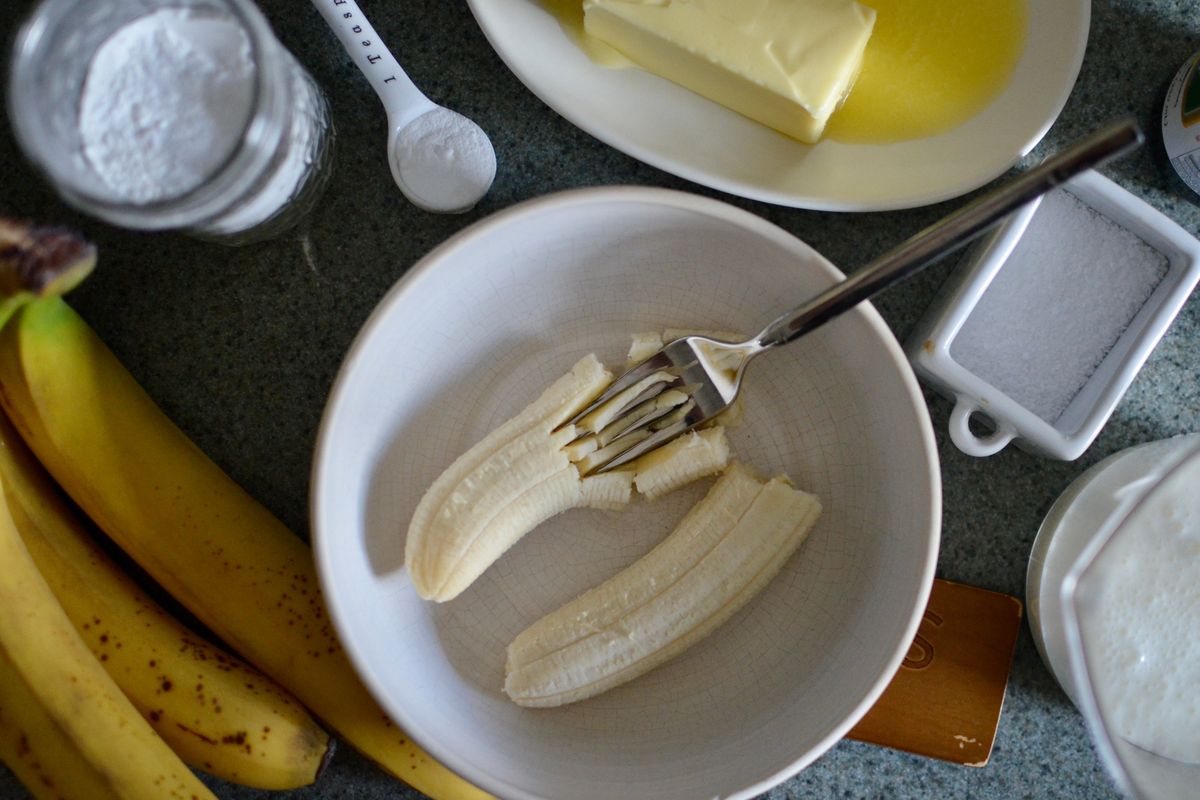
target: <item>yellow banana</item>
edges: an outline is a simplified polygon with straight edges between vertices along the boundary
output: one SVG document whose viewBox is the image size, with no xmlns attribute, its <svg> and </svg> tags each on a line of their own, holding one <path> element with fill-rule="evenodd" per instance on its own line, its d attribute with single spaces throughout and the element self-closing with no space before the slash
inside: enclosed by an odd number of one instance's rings
<svg viewBox="0 0 1200 800">
<path fill-rule="evenodd" d="M 79 798 L 87 800 L 120 800 L 113 785 L 82 754 L 66 731 L 60 728 L 4 651 L 0 646 L 0 759 L 39 800 L 57 800 L 61 798 Z"/>
<path fill-rule="evenodd" d="M 294 699 L 257 670 L 191 632 L 165 612 L 101 551 L 73 514 L 4 415 L 0 413 L 0 485 L 16 526 L 35 562 L 82 638 L 117 684 L 156 731 L 186 763 L 227 780 L 263 789 L 286 789 L 312 784 L 332 750 L 329 737 Z"/>
<path fill-rule="evenodd" d="M 346 740 L 391 773 L 433 798 L 481 798 L 487 796 L 426 755 L 391 723 L 360 682 L 336 639 L 322 599 L 309 547 L 212 463 L 159 409 L 88 326 L 63 301 L 53 298 L 27 304 L 0 333 L 0 401 L 27 443 L 57 481 L 98 525 L 170 593 L 243 657 L 288 689 Z"/>
<path fill-rule="evenodd" d="M 124 800 L 215 800 L 212 794 L 157 735 L 127 699 L 85 645 L 35 565 L 18 532 L 4 500 L 0 497 L 0 646 L 0 755 L 36 796 L 78 798 L 120 798 Z"/>
</svg>

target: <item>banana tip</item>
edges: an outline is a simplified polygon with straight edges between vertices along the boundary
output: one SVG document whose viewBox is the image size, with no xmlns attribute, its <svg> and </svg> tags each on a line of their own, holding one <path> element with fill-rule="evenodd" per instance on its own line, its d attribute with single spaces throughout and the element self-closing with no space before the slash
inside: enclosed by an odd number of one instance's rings
<svg viewBox="0 0 1200 800">
<path fill-rule="evenodd" d="M 332 761 L 336 751 L 338 741 L 333 737 L 329 737 L 327 747 L 318 765 L 313 778 L 314 783 L 322 776 Z"/>
</svg>

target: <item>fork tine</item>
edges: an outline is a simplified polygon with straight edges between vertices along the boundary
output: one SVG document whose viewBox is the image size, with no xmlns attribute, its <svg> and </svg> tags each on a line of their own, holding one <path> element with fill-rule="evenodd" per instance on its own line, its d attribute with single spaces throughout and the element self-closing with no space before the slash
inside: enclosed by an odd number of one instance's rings
<svg viewBox="0 0 1200 800">
<path fill-rule="evenodd" d="M 649 418 L 639 420 L 606 441 L 601 439 L 603 446 L 615 444 L 634 436 L 643 430 L 654 433 L 675 423 L 678 418 L 683 418 L 695 405 L 695 401 L 690 398 L 675 406 L 670 406 Z"/>
<path fill-rule="evenodd" d="M 598 396 L 589 404 L 573 416 L 556 427 L 555 432 L 569 426 L 574 425 L 625 389 L 662 368 L 670 366 L 669 360 L 660 352 L 627 371 L 615 380 Z"/>
<path fill-rule="evenodd" d="M 611 445 L 599 448 L 587 454 L 582 458 L 574 463 L 580 477 L 584 477 L 592 473 L 596 467 L 607 463 L 620 455 L 627 449 L 633 446 L 638 442 L 652 435 L 651 431 L 644 429 L 633 434 L 627 439 Z"/>
<path fill-rule="evenodd" d="M 665 389 L 666 384 L 660 384 L 664 390 L 620 415 L 596 433 L 602 445 L 610 443 L 635 426 L 648 425 L 671 413 L 675 409 L 687 402 L 689 395 L 678 388 Z"/>
<path fill-rule="evenodd" d="M 613 425 L 629 415 L 639 406 L 653 400 L 669 388 L 673 388 L 680 378 L 676 377 L 673 381 L 659 381 L 645 388 L 615 413 L 612 420 L 596 434 Z M 659 370 L 659 372 L 667 372 L 667 370 Z M 676 370 L 671 369 L 672 373 Z"/>
<path fill-rule="evenodd" d="M 659 371 L 669 372 L 677 374 L 691 364 L 675 364 L 664 349 L 631 368 L 617 378 L 597 397 L 589 405 L 555 428 L 554 432 L 575 424 L 629 387 Z M 621 412 L 622 416 L 633 405 L 632 401 Z"/>
<path fill-rule="evenodd" d="M 661 393 L 664 389 L 675 386 L 679 381 L 674 368 L 658 370 L 619 393 L 577 423 L 577 427 L 582 431 L 598 433 L 626 415 L 638 404 L 652 396 Z"/>
<path fill-rule="evenodd" d="M 620 467 L 634 460 L 649 451 L 685 432 L 693 425 L 686 418 L 656 432 L 613 457 L 593 466 L 581 474 L 581 477 L 604 473 Z"/>
<path fill-rule="evenodd" d="M 685 387 L 688 394 L 688 399 L 682 403 L 678 404 L 671 408 L 669 413 L 658 419 L 648 424 L 652 431 L 657 431 L 669 426 L 680 420 L 685 419 L 697 405 L 695 398 L 691 393 L 695 391 L 695 387 Z"/>
</svg>

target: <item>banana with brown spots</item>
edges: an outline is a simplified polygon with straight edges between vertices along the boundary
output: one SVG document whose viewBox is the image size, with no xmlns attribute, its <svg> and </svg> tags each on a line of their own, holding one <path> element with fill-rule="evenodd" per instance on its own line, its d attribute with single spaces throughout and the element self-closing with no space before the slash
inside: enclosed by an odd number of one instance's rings
<svg viewBox="0 0 1200 800">
<path fill-rule="evenodd" d="M 178 622 L 142 591 L 96 544 L 4 415 L 0 413 L 0 486 L 18 531 L 40 571 L 91 652 L 156 731 L 186 763 L 223 779 L 262 789 L 290 789 L 314 782 L 332 751 L 332 741 L 295 699 L 256 669 L 200 637 Z"/>
</svg>

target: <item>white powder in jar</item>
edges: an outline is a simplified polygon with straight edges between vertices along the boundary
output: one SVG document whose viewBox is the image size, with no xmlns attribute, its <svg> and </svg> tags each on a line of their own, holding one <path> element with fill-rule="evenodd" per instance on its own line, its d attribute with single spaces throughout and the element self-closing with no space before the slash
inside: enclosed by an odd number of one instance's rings
<svg viewBox="0 0 1200 800">
<path fill-rule="evenodd" d="M 254 96 L 255 72 L 248 36 L 236 22 L 222 15 L 170 7 L 142 16 L 116 31 L 98 49 L 91 62 L 82 92 L 79 121 L 84 156 L 112 194 L 120 200 L 142 204 L 178 197 L 199 186 L 215 172 L 236 147 L 249 116 Z"/>
</svg>

